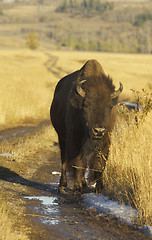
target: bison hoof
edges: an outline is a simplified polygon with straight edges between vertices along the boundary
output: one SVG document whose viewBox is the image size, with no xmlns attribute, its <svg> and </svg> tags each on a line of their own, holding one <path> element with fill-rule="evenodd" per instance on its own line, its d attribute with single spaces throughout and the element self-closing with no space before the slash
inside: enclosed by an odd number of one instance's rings
<svg viewBox="0 0 152 240">
<path fill-rule="evenodd" d="M 67 192 L 67 188 L 63 186 L 59 186 L 58 191 L 58 192 L 62 194 L 66 194 Z"/>
<path fill-rule="evenodd" d="M 87 184 L 84 184 L 83 187 L 80 187 L 74 188 L 74 195 L 79 195 L 91 192 L 89 186 L 88 188 Z"/>
<path fill-rule="evenodd" d="M 74 196 L 78 196 L 82 194 L 82 187 L 75 187 L 74 190 L 73 196 L 74 194 Z"/>
<path fill-rule="evenodd" d="M 102 184 L 100 185 L 96 185 L 95 190 L 96 195 L 97 194 L 101 193 L 103 189 L 103 185 Z"/>
</svg>

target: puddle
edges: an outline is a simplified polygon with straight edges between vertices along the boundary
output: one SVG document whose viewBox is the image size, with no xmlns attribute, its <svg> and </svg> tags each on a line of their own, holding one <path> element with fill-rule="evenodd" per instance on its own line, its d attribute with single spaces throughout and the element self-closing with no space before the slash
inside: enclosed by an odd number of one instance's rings
<svg viewBox="0 0 152 240">
<path fill-rule="evenodd" d="M 30 200 L 37 200 L 41 202 L 41 205 L 37 206 L 37 204 L 34 208 L 35 216 L 38 216 L 41 222 L 45 224 L 55 225 L 59 223 L 59 211 L 57 199 L 56 197 L 48 196 L 27 196 L 23 198 L 28 198 Z"/>
<path fill-rule="evenodd" d="M 27 127 L 27 129 L 21 130 L 12 130 L 14 129 L 10 130 L 10 131 L 9 133 L 6 129 L 6 134 L 4 130 L 4 134 L 3 131 L 0 136 L 0 140 L 2 140 L 9 137 L 15 137 L 19 135 L 23 134 L 27 132 L 31 132 L 30 131 Z"/>
<path fill-rule="evenodd" d="M 61 173 L 56 171 L 54 171 L 53 170 L 52 175 L 57 175 L 61 176 Z"/>
<path fill-rule="evenodd" d="M 9 153 L 0 153 L 0 156 L 7 157 L 12 157 L 13 155 Z"/>
<path fill-rule="evenodd" d="M 128 110 L 132 111 L 130 110 L 139 110 L 137 111 L 141 110 L 141 106 L 140 106 L 133 102 L 122 101 L 121 103 L 120 101 L 120 105 L 125 105 L 128 109 Z"/>
<path fill-rule="evenodd" d="M 28 132 L 28 129 L 24 129 L 26 130 L 19 130 L 15 133 L 12 134 L 12 136 L 16 136 L 21 134 L 24 133 Z"/>
<path fill-rule="evenodd" d="M 8 129 L 0 131 L 0 141 L 2 141 L 7 138 L 16 137 L 17 137 L 24 134 L 34 132 L 36 128 L 35 126 L 28 126 L 30 127 L 26 126 L 28 127 L 18 127 L 10 129 Z"/>
</svg>

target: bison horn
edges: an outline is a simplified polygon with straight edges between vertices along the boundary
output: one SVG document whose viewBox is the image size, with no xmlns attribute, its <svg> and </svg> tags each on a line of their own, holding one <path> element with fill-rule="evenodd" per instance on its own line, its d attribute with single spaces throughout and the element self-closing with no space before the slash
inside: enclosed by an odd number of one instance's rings
<svg viewBox="0 0 152 240">
<path fill-rule="evenodd" d="M 114 99 L 120 95 L 123 90 L 123 86 L 121 82 L 120 81 L 120 86 L 118 90 L 111 94 L 111 98 Z"/>
<path fill-rule="evenodd" d="M 87 81 L 85 80 L 83 80 L 78 83 L 77 84 L 77 88 L 76 86 L 77 92 L 80 96 L 84 98 L 86 94 L 85 92 L 82 88 L 82 84 Z"/>
</svg>

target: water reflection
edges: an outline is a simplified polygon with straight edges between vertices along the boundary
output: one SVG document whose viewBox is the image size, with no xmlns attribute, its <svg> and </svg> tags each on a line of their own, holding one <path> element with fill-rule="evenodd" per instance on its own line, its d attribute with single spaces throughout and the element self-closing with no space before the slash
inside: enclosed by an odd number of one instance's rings
<svg viewBox="0 0 152 240">
<path fill-rule="evenodd" d="M 14 156 L 10 153 L 0 153 L 0 156 L 5 157 L 11 157 Z"/>
<path fill-rule="evenodd" d="M 59 218 L 58 213 L 59 215 L 58 203 L 56 197 L 48 196 L 27 196 L 24 198 L 27 198 L 31 200 L 37 200 L 41 202 L 41 204 L 38 208 L 37 205 L 34 209 L 38 215 L 40 219 L 44 224 L 48 224 L 55 225 L 59 223 Z"/>
</svg>

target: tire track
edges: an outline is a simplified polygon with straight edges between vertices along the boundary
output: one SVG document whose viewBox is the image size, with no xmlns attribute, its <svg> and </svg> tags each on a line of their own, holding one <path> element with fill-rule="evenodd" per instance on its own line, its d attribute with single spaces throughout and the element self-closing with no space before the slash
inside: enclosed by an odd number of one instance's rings
<svg viewBox="0 0 152 240">
<path fill-rule="evenodd" d="M 56 77 L 60 78 L 64 75 L 66 75 L 70 73 L 70 72 L 67 71 L 62 68 L 57 66 L 57 63 L 59 58 L 56 56 L 54 56 L 48 53 L 46 53 L 44 54 L 48 56 L 48 60 L 44 63 L 44 65 L 47 69 L 49 72 L 53 73 Z"/>
</svg>

